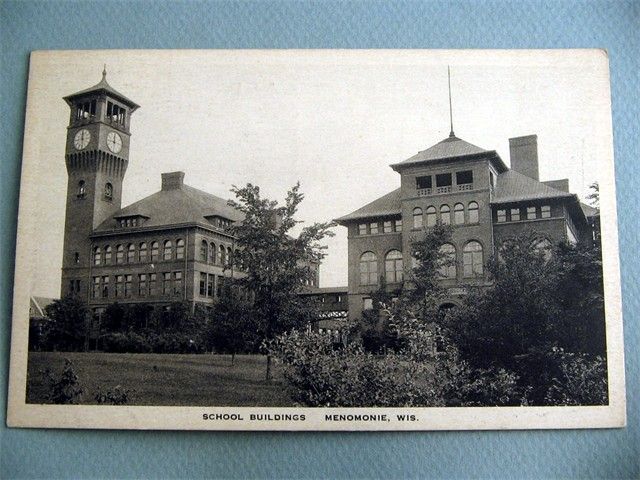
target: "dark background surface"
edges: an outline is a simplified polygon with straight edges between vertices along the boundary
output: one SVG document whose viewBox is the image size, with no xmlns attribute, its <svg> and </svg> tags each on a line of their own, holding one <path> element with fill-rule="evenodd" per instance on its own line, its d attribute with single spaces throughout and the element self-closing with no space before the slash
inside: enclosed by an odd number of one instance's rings
<svg viewBox="0 0 640 480">
<path fill-rule="evenodd" d="M 1 429 L 0 477 L 7 478 L 317 478 L 321 477 L 382 478 L 409 477 L 454 478 L 478 477 L 521 478 L 567 477 L 592 478 L 636 478 L 640 477 L 639 330 L 637 319 L 640 312 L 640 261 L 638 256 L 640 152 L 638 148 L 640 45 L 640 3 L 636 2 L 347 2 L 189 2 L 151 1 L 67 2 L 3 1 L 0 5 L 1 84 L 0 163 L 0 237 L 3 253 L 0 265 L 0 374 L 1 380 L 0 411 L 5 424 L 16 222 L 29 52 L 36 49 L 220 48 L 606 48 L 610 57 L 625 339 L 628 425 L 627 429 L 580 431 L 374 433 L 277 433 L 66 431 Z"/>
</svg>

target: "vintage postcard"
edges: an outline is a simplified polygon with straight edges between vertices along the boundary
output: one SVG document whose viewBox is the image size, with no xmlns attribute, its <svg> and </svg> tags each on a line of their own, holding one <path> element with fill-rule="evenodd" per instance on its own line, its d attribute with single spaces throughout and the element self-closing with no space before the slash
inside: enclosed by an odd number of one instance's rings
<svg viewBox="0 0 640 480">
<path fill-rule="evenodd" d="M 585 428 L 623 427 L 626 421 L 623 347 L 608 56 L 601 50 L 514 51 L 334 50 L 42 51 L 31 54 L 19 208 L 8 411 L 10 427 L 241 430 L 433 430 Z"/>
</svg>

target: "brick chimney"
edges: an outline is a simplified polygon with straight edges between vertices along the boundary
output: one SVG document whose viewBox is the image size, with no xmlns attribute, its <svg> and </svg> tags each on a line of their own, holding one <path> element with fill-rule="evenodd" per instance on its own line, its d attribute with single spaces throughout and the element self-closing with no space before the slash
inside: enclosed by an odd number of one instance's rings
<svg viewBox="0 0 640 480">
<path fill-rule="evenodd" d="M 537 142 L 537 135 L 530 135 L 526 136 L 509 138 L 510 154 L 510 164 L 512 169 L 535 180 L 539 180 Z"/>
<path fill-rule="evenodd" d="M 184 183 L 184 172 L 178 171 L 179 172 L 162 173 L 161 176 L 162 180 L 161 185 L 161 190 L 165 191 L 166 190 L 181 189 Z"/>
</svg>

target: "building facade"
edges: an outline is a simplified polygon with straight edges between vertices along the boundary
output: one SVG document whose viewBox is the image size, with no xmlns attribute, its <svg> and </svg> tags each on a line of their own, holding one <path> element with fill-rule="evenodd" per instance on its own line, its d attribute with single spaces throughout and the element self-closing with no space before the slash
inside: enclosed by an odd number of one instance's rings
<svg viewBox="0 0 640 480">
<path fill-rule="evenodd" d="M 451 242 L 441 246 L 441 253 L 452 260 L 451 265 L 440 270 L 441 281 L 449 295 L 446 306 L 455 305 L 465 293 L 465 286 L 487 286 L 491 284 L 484 264 L 504 242 L 521 233 L 533 234 L 540 247 L 566 241 L 571 242 L 592 238 L 595 210 L 580 203 L 576 195 L 569 192 L 568 180 L 539 181 L 538 174 L 537 135 L 509 139 L 511 168 L 507 167 L 495 150 L 486 150 L 457 138 L 452 131 L 449 137 L 406 160 L 390 166 L 400 177 L 400 187 L 336 221 L 348 229 L 348 287 L 349 317 L 351 321 L 357 320 L 364 310 L 372 307 L 371 293 L 379 288 L 381 275 L 385 278 L 389 291 L 399 291 L 407 278 L 408 270 L 412 264 L 411 244 L 439 221 L 453 227 Z"/>
<path fill-rule="evenodd" d="M 67 136 L 65 160 L 68 174 L 61 295 L 78 295 L 85 299 L 97 318 L 112 303 L 130 304 L 141 303 L 164 306 L 176 301 L 185 301 L 191 304 L 212 305 L 220 295 L 224 279 L 243 275 L 228 265 L 236 247 L 227 227 L 243 219 L 243 215 L 224 199 L 186 185 L 183 172 L 163 173 L 160 191 L 123 208 L 121 204 L 123 179 L 129 162 L 130 128 L 131 116 L 139 106 L 108 85 L 104 71 L 102 79 L 97 85 L 64 98 L 71 110 Z M 308 282 L 310 287 L 318 286 L 318 264 L 310 264 L 316 276 Z"/>
</svg>

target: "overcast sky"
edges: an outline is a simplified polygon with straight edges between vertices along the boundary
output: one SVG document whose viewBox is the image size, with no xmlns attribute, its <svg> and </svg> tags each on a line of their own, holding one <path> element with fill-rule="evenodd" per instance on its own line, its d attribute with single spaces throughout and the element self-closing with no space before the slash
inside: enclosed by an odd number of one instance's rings
<svg viewBox="0 0 640 480">
<path fill-rule="evenodd" d="M 281 200 L 288 188 L 300 180 L 305 197 L 298 216 L 307 223 L 330 220 L 350 212 L 399 186 L 399 175 L 389 167 L 442 140 L 450 133 L 446 67 L 450 64 L 455 135 L 485 149 L 494 150 L 509 164 L 508 138 L 537 133 L 541 181 L 569 177 L 571 190 L 584 198 L 589 184 L 598 179 L 598 170 L 612 155 L 608 65 L 602 51 L 465 51 L 114 51 L 44 52 L 32 55 L 24 161 L 34 178 L 23 178 L 21 194 L 38 205 L 28 213 L 36 220 L 26 234 L 39 260 L 31 271 L 33 295 L 59 296 L 66 184 L 64 157 L 69 111 L 62 97 L 98 83 L 105 63 L 110 85 L 142 106 L 132 115 L 130 164 L 124 180 L 123 207 L 160 189 L 161 172 L 184 170 L 186 184 L 229 199 L 231 185 L 258 184 L 266 196 Z M 345 227 L 335 227 L 336 236 L 328 241 L 328 255 L 321 268 L 321 286 L 338 286 L 347 284 L 347 243 Z"/>
</svg>

